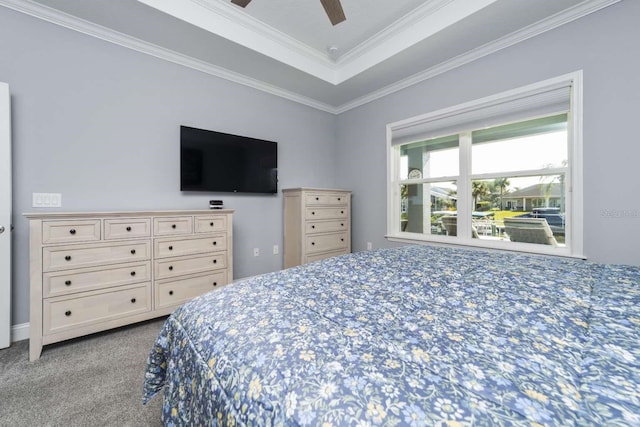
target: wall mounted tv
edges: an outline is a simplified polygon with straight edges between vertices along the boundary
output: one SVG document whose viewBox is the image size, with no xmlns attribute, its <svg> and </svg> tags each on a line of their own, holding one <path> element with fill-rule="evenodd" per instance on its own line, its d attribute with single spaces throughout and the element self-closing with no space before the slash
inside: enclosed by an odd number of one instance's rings
<svg viewBox="0 0 640 427">
<path fill-rule="evenodd" d="M 184 126 L 180 126 L 180 187 L 182 191 L 230 192 L 246 193 L 277 193 L 277 143 L 269 141 Z"/>
</svg>

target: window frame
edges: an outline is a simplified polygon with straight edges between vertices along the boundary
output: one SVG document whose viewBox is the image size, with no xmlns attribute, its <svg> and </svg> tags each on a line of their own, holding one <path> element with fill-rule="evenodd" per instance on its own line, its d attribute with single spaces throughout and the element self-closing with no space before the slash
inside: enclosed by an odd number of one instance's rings
<svg viewBox="0 0 640 427">
<path fill-rule="evenodd" d="M 386 125 L 387 141 L 387 233 L 385 237 L 390 241 L 404 243 L 434 244 L 475 247 L 513 251 L 584 258 L 583 249 L 583 177 L 582 132 L 583 97 L 582 70 L 458 105 Z M 393 144 L 393 132 L 415 125 L 419 125 L 444 116 L 454 116 L 476 108 L 481 109 L 486 105 L 491 105 L 530 94 L 542 94 L 550 89 L 564 84 L 570 87 L 569 109 L 567 119 L 568 155 L 566 167 L 524 171 L 516 171 L 485 174 L 472 174 L 471 163 L 471 132 L 477 129 L 469 129 L 461 127 L 453 132 L 447 131 L 448 135 L 457 133 L 460 137 L 459 146 L 459 159 L 460 165 L 459 176 L 400 180 L 400 146 L 409 143 Z M 472 210 L 471 182 L 490 175 L 490 180 L 499 177 L 513 177 L 514 173 L 518 175 L 526 174 L 539 175 L 565 174 L 567 195 L 565 212 L 567 229 L 565 246 L 551 247 L 546 245 L 472 238 L 471 230 L 472 226 L 471 216 Z M 447 236 L 405 232 L 401 231 L 401 204 L 400 185 L 405 184 L 416 184 L 440 182 L 448 180 L 458 180 L 457 193 L 458 231 L 457 236 Z M 511 121 L 505 120 L 505 124 Z"/>
</svg>

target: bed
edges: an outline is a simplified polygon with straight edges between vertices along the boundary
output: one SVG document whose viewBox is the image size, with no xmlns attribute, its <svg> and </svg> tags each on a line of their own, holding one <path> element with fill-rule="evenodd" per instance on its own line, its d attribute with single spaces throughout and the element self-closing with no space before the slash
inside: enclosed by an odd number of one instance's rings
<svg viewBox="0 0 640 427">
<path fill-rule="evenodd" d="M 580 260 L 442 247 L 408 246 L 349 254 L 245 280 L 197 298 L 179 308 L 167 320 L 149 355 L 143 390 L 144 403 L 164 389 L 162 419 L 164 425 L 364 426 L 487 425 L 640 426 L 640 267 L 595 264 Z"/>
</svg>

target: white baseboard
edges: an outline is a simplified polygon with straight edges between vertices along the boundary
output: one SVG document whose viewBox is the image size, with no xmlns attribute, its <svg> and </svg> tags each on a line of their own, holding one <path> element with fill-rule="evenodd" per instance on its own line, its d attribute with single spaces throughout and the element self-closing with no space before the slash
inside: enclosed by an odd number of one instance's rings
<svg viewBox="0 0 640 427">
<path fill-rule="evenodd" d="M 11 342 L 15 342 L 24 340 L 29 339 L 29 323 L 22 323 L 24 324 L 13 325 L 11 329 Z"/>
</svg>

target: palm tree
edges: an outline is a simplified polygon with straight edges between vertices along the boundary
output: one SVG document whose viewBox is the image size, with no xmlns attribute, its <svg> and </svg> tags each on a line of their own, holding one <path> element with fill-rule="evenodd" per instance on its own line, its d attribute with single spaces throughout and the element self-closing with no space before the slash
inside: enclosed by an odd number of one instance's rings
<svg viewBox="0 0 640 427">
<path fill-rule="evenodd" d="M 473 204 L 473 209 L 475 209 L 480 198 L 489 194 L 489 187 L 486 181 L 472 181 L 472 195 L 474 203 Z"/>
<path fill-rule="evenodd" d="M 508 178 L 504 177 L 502 178 L 496 178 L 493 183 L 494 188 L 500 192 L 500 210 L 503 210 L 503 195 L 506 190 L 510 184 L 510 182 Z"/>
</svg>

